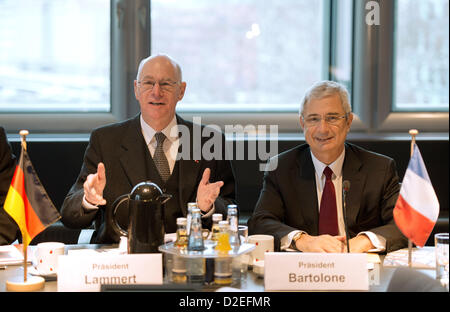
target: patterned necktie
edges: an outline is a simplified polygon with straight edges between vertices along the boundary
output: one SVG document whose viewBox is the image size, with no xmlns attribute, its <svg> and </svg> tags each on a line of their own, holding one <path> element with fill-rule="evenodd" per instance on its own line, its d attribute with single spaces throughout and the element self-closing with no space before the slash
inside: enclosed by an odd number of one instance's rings
<svg viewBox="0 0 450 312">
<path fill-rule="evenodd" d="M 153 159 L 155 164 L 162 179 L 165 182 L 169 179 L 170 175 L 170 170 L 167 158 L 166 157 L 163 148 L 163 143 L 166 138 L 166 136 L 161 132 L 156 132 L 155 136 L 157 143 Z"/>
<path fill-rule="evenodd" d="M 325 185 L 322 195 L 320 206 L 319 219 L 319 235 L 328 234 L 333 236 L 338 235 L 337 210 L 336 198 L 335 189 L 331 177 L 333 173 L 331 169 L 327 166 L 324 170 L 324 174 L 326 178 Z"/>
</svg>

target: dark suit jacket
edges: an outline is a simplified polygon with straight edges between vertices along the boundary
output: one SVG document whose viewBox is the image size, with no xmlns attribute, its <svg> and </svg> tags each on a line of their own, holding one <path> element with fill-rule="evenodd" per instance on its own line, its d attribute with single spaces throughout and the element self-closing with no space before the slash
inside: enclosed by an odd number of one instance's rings
<svg viewBox="0 0 450 312">
<path fill-rule="evenodd" d="M 318 235 L 318 224 L 319 216 L 314 167 L 311 156 L 309 145 L 305 144 L 287 151 L 277 156 L 277 168 L 272 171 L 266 171 L 262 190 L 252 217 L 248 220 L 249 234 L 269 234 L 275 236 L 275 248 L 279 250 L 281 238 L 294 230 L 302 230 L 311 235 Z M 391 158 L 365 150 L 352 144 L 346 143 L 346 149 L 343 167 L 343 180 L 350 180 L 351 186 L 346 199 L 347 218 L 350 238 L 362 231 L 371 231 L 386 238 L 386 252 L 404 247 L 408 242 L 395 225 L 393 218 L 393 211 L 400 189 L 395 163 Z"/>
<path fill-rule="evenodd" d="M 79 177 L 68 193 L 61 209 L 62 221 L 67 227 L 76 228 L 88 228 L 94 220 L 96 231 L 91 242 L 97 243 L 109 243 L 118 242 L 119 236 L 113 231 L 111 223 L 112 204 L 121 195 L 130 193 L 133 187 L 137 184 L 147 180 L 146 176 L 145 141 L 141 131 L 139 115 L 132 119 L 98 128 L 92 132 L 89 144 L 85 153 L 84 160 Z M 235 181 L 230 161 L 225 160 L 224 151 L 222 160 L 208 160 L 202 159 L 198 161 L 182 159 L 178 160 L 179 172 L 178 187 L 179 207 L 185 217 L 187 213 L 187 202 L 196 202 L 196 192 L 204 170 L 207 168 L 211 169 L 210 182 L 220 181 L 224 182 L 219 196 L 215 202 L 216 213 L 222 213 L 225 217 L 227 205 L 235 201 Z M 83 186 L 88 174 L 95 173 L 99 162 L 103 162 L 106 170 L 106 185 L 103 195 L 107 203 L 105 206 L 100 206 L 98 210 L 87 212 L 82 208 Z M 191 155 L 193 152 L 193 124 L 184 120 L 177 116 L 177 124 L 189 127 L 191 138 Z M 202 137 L 202 146 L 209 138 Z M 221 133 L 222 143 L 224 143 L 224 137 Z M 224 144 L 222 150 L 225 151 Z"/>
<path fill-rule="evenodd" d="M 16 165 L 16 157 L 13 155 L 6 136 L 5 130 L 0 126 L 0 245 L 11 244 L 14 240 L 20 236 L 20 232 L 16 223 L 6 212 L 3 207 L 14 173 Z"/>
</svg>

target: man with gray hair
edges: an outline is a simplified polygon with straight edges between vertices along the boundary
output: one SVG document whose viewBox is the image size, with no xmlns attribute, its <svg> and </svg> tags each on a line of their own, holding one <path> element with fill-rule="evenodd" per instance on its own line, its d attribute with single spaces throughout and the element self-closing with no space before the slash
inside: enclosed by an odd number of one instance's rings
<svg viewBox="0 0 450 312">
<path fill-rule="evenodd" d="M 224 153 L 213 159 L 187 157 L 182 159 L 178 157 L 181 149 L 188 149 L 192 155 L 194 140 L 200 142 L 200 149 L 210 138 L 202 133 L 203 126 L 198 125 L 200 137 L 194 139 L 193 123 L 183 120 L 175 111 L 177 103 L 182 100 L 186 89 L 186 82 L 182 81 L 181 67 L 168 55 L 153 55 L 141 61 L 134 85 L 135 96 L 140 106 L 140 114 L 128 120 L 98 128 L 92 132 L 79 177 L 66 197 L 61 210 L 63 223 L 70 228 L 87 228 L 94 222 L 95 230 L 91 243 L 118 243 L 119 235 L 113 230 L 112 211 L 114 201 L 121 195 L 130 193 L 134 186 L 143 181 L 153 181 L 166 193 L 173 196 L 164 206 L 164 223 L 166 233 L 173 233 L 177 230 L 176 219 L 187 215 L 187 202 L 196 202 L 203 214 L 203 227 L 210 227 L 212 212 L 222 213 L 226 217 L 227 205 L 235 202 L 235 182 L 230 160 L 225 160 Z M 128 222 L 128 212 L 117 213 L 119 224 L 126 229 Z M 222 148 L 225 141 L 223 134 L 208 132 L 212 135 L 217 134 L 222 140 Z"/>
<path fill-rule="evenodd" d="M 267 171 L 264 176 L 263 188 L 252 216 L 248 222 L 250 234 L 269 234 L 275 236 L 275 249 L 287 250 L 292 249 L 307 252 L 347 252 L 346 232 L 348 232 L 350 252 L 387 252 L 405 247 L 408 242 L 395 225 L 393 218 L 393 211 L 400 189 L 398 176 L 394 160 L 385 156 L 365 150 L 345 141 L 353 119 L 347 89 L 340 84 L 332 81 L 322 81 L 315 84 L 306 92 L 300 108 L 300 124 L 304 132 L 306 143 L 277 155 L 278 167 L 273 171 Z M 345 192 L 345 214 L 343 208 L 343 188 Z"/>
</svg>

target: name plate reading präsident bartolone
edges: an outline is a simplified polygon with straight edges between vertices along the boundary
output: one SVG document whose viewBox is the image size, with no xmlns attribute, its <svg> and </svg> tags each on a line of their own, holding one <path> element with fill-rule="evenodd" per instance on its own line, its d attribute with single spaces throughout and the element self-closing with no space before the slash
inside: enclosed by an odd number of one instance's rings
<svg viewBox="0 0 450 312">
<path fill-rule="evenodd" d="M 368 281 L 367 258 L 367 254 L 329 253 L 310 253 L 288 252 L 270 252 L 265 254 L 265 259 L 264 263 L 265 269 L 264 278 L 265 290 L 368 290 Z"/>
</svg>

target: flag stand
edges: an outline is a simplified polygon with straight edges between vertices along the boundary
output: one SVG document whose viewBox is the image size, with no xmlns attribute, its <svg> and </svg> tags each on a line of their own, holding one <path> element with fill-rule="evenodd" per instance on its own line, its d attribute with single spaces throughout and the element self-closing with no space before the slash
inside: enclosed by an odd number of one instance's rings
<svg viewBox="0 0 450 312">
<path fill-rule="evenodd" d="M 7 291 L 18 291 L 22 292 L 39 290 L 44 287 L 45 279 L 39 276 L 27 276 L 27 251 L 28 245 L 24 243 L 23 246 L 23 253 L 24 257 L 23 266 L 24 272 L 23 281 L 21 278 L 15 279 L 14 278 L 6 281 Z M 26 130 L 20 130 L 22 150 L 26 150 L 26 136 L 30 133 Z"/>
<path fill-rule="evenodd" d="M 29 276 L 25 282 L 22 278 L 15 279 L 11 279 L 6 281 L 7 290 L 10 291 L 24 292 L 33 291 L 39 290 L 43 288 L 45 281 L 45 279 L 39 276 Z"/>
<path fill-rule="evenodd" d="M 414 129 L 410 129 L 412 130 L 409 130 L 409 134 L 412 136 L 410 152 L 410 158 L 412 158 L 414 150 L 415 141 L 415 137 L 418 133 L 418 130 Z M 412 242 L 410 238 L 408 238 L 408 267 L 411 268 L 412 266 Z"/>
</svg>

